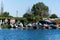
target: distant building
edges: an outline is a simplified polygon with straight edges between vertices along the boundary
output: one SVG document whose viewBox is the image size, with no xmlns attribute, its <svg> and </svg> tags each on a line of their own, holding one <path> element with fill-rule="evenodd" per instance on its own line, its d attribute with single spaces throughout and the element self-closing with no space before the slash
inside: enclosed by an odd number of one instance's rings
<svg viewBox="0 0 60 40">
<path fill-rule="evenodd" d="M 0 16 L 2 14 L 4 10 L 3 1 L 1 1 L 1 5 L 0 12 Z"/>
</svg>

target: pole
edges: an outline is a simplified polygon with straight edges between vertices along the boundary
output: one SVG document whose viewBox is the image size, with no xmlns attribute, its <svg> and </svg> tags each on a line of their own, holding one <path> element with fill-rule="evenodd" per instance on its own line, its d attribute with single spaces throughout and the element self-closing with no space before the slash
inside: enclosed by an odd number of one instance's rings
<svg viewBox="0 0 60 40">
<path fill-rule="evenodd" d="M 18 9 L 16 12 L 16 17 L 18 17 Z"/>
</svg>

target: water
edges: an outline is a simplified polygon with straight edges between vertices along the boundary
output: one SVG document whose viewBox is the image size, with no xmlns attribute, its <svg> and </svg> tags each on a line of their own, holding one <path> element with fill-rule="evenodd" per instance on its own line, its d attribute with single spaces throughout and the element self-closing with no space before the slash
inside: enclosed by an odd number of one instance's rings
<svg viewBox="0 0 60 40">
<path fill-rule="evenodd" d="M 60 40 L 60 30 L 0 30 L 0 40 Z"/>
</svg>

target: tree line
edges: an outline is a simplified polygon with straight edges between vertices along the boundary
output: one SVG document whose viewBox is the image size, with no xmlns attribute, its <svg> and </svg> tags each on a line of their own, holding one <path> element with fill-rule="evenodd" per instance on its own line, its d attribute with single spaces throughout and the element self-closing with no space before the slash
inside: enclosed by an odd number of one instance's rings
<svg viewBox="0 0 60 40">
<path fill-rule="evenodd" d="M 52 16 L 49 15 L 49 7 L 47 6 L 42 2 L 37 2 L 39 3 L 34 4 L 31 9 L 27 9 L 29 10 L 24 14 L 22 18 L 18 17 L 14 17 L 10 15 L 9 16 L 9 12 L 5 12 L 0 15 L 0 19 L 9 18 L 15 18 L 24 22 L 27 22 L 38 21 L 42 20 L 44 18 L 57 18 L 59 17 L 55 14 L 50 15 Z"/>
</svg>

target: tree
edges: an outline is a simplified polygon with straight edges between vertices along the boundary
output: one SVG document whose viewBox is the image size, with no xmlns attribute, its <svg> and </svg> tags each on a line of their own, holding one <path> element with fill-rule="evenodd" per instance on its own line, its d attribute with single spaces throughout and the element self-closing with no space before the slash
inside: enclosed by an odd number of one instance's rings
<svg viewBox="0 0 60 40">
<path fill-rule="evenodd" d="M 20 22 L 25 23 L 27 23 L 28 22 L 26 18 L 20 18 Z"/>
<path fill-rule="evenodd" d="M 1 14 L 1 16 L 6 17 L 10 16 L 9 15 L 9 12 L 5 12 Z"/>
<path fill-rule="evenodd" d="M 40 2 L 35 4 L 34 4 L 32 8 L 32 11 L 35 16 L 39 15 L 41 17 L 48 17 L 49 13 L 48 15 L 49 10 L 48 5 L 47 7 L 44 3 Z"/>
<path fill-rule="evenodd" d="M 24 18 L 28 18 L 29 16 L 28 12 L 27 14 L 26 12 L 23 16 Z"/>
<path fill-rule="evenodd" d="M 44 17 L 48 17 L 49 13 L 48 14 L 49 10 L 49 9 L 44 3 L 40 2 L 35 4 L 34 4 L 31 9 L 32 10 L 28 9 L 28 11 L 22 16 L 25 18 L 30 22 L 32 22 L 34 19 L 35 22 L 40 20 Z"/>
<path fill-rule="evenodd" d="M 49 17 L 52 18 L 57 18 L 59 17 L 55 14 L 53 14 Z"/>
<path fill-rule="evenodd" d="M 25 18 L 29 21 L 31 22 L 31 20 L 32 22 L 34 17 L 36 17 L 32 14 L 26 13 L 22 16 Z"/>
<path fill-rule="evenodd" d="M 9 12 L 5 12 L 0 15 L 0 19 L 4 19 L 6 18 L 9 19 L 14 17 L 12 16 L 11 15 L 10 17 Z"/>
</svg>

